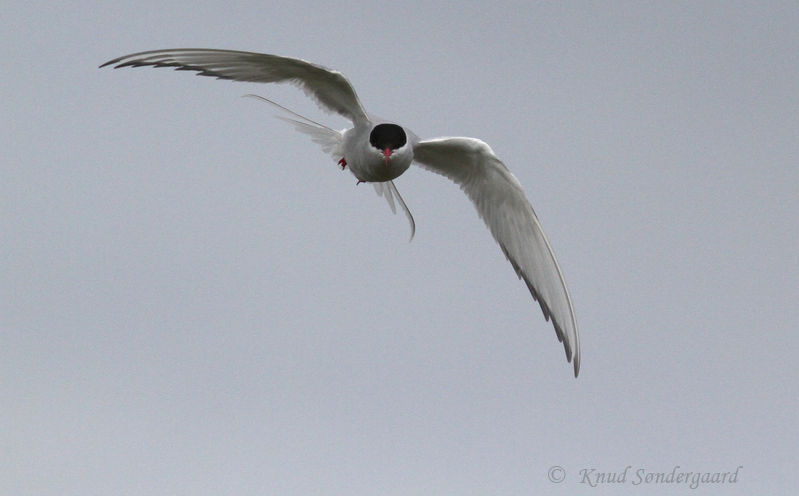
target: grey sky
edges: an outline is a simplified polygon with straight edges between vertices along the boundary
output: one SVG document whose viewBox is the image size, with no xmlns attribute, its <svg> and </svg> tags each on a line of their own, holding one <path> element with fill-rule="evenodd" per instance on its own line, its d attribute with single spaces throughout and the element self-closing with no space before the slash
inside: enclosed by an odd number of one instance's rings
<svg viewBox="0 0 799 496">
<path fill-rule="evenodd" d="M 735 484 L 645 488 L 647 492 L 706 494 L 790 494 L 797 485 L 797 303 L 799 211 L 799 11 L 795 2 L 520 3 L 258 2 L 188 3 L 11 2 L 0 19 L 1 206 L 0 400 L 0 495 L 413 494 L 612 494 L 643 489 L 632 485 L 590 487 L 580 482 L 580 469 L 721 472 L 743 467 Z M 414 167 L 396 182 L 418 221 L 416 238 L 408 245 L 406 221 L 291 127 L 272 117 L 273 109 L 240 95 L 259 93 L 323 123 L 343 128 L 345 121 L 324 114 L 293 87 L 229 83 L 164 69 L 97 70 L 99 63 L 130 52 L 171 47 L 229 48 L 296 56 L 340 70 L 350 78 L 368 110 L 406 125 L 421 136 L 464 135 L 486 140 L 523 184 L 560 261 L 575 302 L 583 349 L 581 376 L 575 380 L 555 335 L 462 193 L 449 181 Z M 567 478 L 557 485 L 546 478 L 551 466 L 562 466 Z"/>
</svg>

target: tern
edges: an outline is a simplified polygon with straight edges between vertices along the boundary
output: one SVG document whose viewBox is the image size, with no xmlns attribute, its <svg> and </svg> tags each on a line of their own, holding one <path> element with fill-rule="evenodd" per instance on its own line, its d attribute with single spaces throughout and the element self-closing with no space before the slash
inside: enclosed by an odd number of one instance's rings
<svg viewBox="0 0 799 496">
<path fill-rule="evenodd" d="M 351 122 L 353 127 L 339 131 L 318 123 L 265 98 L 252 95 L 278 107 L 293 117 L 281 117 L 309 136 L 344 169 L 348 168 L 359 182 L 372 183 L 379 194 L 385 197 L 393 212 L 395 197 L 410 222 L 412 239 L 415 231 L 414 220 L 393 181 L 415 163 L 423 168 L 446 177 L 458 184 L 472 202 L 519 278 L 525 282 L 532 296 L 539 304 L 546 320 L 552 321 L 559 341 L 563 343 L 567 360 L 573 364 L 575 378 L 579 375 L 580 363 L 579 334 L 572 301 L 559 265 L 539 221 L 518 180 L 485 142 L 470 137 L 444 137 L 421 140 L 406 127 L 374 116 L 365 110 L 347 78 L 340 72 L 299 59 L 276 55 L 230 50 L 188 48 L 153 50 L 122 56 L 104 63 L 100 67 L 169 67 L 183 71 L 193 71 L 200 75 L 235 81 L 265 83 L 291 83 L 300 88 L 325 111 L 337 113 Z"/>
</svg>

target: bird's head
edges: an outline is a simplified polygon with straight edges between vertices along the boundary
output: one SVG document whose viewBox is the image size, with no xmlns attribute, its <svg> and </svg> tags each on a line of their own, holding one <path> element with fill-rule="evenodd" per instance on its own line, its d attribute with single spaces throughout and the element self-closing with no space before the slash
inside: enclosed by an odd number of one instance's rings
<svg viewBox="0 0 799 496">
<path fill-rule="evenodd" d="M 408 143 L 407 136 L 403 128 L 399 125 L 387 123 L 383 123 L 375 126 L 370 133 L 369 140 L 370 144 L 381 153 L 387 166 L 397 152 L 403 151 Z"/>
</svg>

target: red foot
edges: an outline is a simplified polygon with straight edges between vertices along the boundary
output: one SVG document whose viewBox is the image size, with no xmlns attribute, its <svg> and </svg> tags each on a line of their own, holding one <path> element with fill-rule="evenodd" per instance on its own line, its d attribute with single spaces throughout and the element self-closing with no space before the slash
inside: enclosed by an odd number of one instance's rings
<svg viewBox="0 0 799 496">
<path fill-rule="evenodd" d="M 339 160 L 338 165 L 340 165 L 342 170 L 346 169 L 347 163 L 344 157 L 343 157 Z"/>
</svg>

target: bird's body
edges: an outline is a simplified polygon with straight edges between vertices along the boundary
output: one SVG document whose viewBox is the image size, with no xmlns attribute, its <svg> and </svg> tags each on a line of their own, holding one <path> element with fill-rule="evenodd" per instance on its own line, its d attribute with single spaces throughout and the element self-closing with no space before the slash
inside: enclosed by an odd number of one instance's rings
<svg viewBox="0 0 799 496">
<path fill-rule="evenodd" d="M 386 182 L 397 178 L 409 168 L 413 160 L 413 147 L 415 143 L 409 141 L 409 137 L 402 127 L 395 124 L 385 123 L 374 125 L 370 124 L 363 126 L 356 126 L 345 131 L 342 138 L 343 150 L 343 156 L 347 166 L 360 182 Z"/>
<path fill-rule="evenodd" d="M 301 116 L 263 97 L 257 97 L 281 108 L 294 117 L 284 119 L 309 136 L 361 182 L 371 182 L 379 194 L 385 196 L 393 211 L 395 198 L 409 218 L 413 237 L 414 220 L 393 182 L 414 163 L 428 170 L 445 176 L 457 183 L 470 199 L 520 278 L 524 280 L 533 297 L 538 301 L 546 319 L 553 322 L 558 339 L 563 342 L 567 359 L 574 362 L 574 375 L 578 376 L 580 364 L 579 334 L 571 300 L 562 273 L 538 220 L 518 181 L 486 143 L 474 138 L 452 137 L 421 140 L 408 129 L 395 123 L 376 118 L 365 111 L 349 81 L 340 73 L 302 60 L 274 55 L 216 49 L 168 49 L 137 53 L 113 59 L 100 67 L 112 65 L 116 68 L 130 66 L 173 67 L 178 70 L 196 71 L 200 75 L 239 81 L 274 83 L 288 82 L 298 86 L 325 110 L 337 113 L 353 122 L 351 128 L 338 131 Z"/>
</svg>

